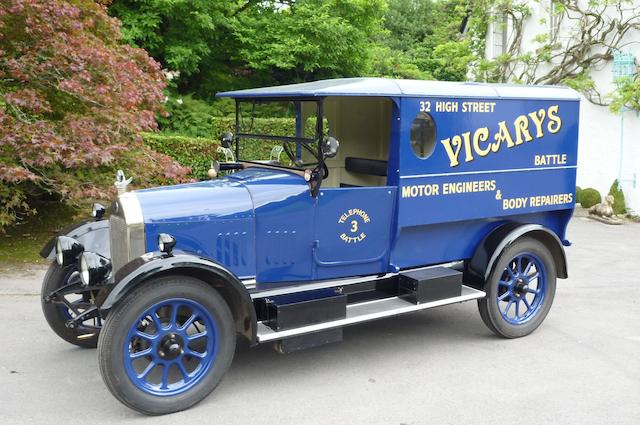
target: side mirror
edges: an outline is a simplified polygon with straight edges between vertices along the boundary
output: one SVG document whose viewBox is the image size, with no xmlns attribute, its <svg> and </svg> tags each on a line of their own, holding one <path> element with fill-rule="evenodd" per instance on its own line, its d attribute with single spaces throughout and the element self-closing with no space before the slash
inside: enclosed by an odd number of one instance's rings
<svg viewBox="0 0 640 425">
<path fill-rule="evenodd" d="M 336 156 L 338 152 L 339 146 L 339 141 L 333 137 L 329 137 L 324 140 L 322 147 L 323 158 L 332 158 Z"/>
<path fill-rule="evenodd" d="M 221 139 L 221 143 L 223 147 L 231 149 L 230 148 L 232 147 L 233 139 L 233 135 L 231 132 L 227 132 L 222 135 Z"/>
</svg>

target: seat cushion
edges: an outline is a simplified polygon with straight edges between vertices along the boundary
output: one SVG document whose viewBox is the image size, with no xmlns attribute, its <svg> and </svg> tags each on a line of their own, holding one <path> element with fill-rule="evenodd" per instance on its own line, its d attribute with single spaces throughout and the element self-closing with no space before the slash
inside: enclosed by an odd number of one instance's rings
<svg viewBox="0 0 640 425">
<path fill-rule="evenodd" d="M 345 169 L 350 172 L 378 176 L 387 176 L 387 168 L 388 162 L 383 160 L 379 160 L 355 157 L 347 157 L 345 160 Z"/>
</svg>

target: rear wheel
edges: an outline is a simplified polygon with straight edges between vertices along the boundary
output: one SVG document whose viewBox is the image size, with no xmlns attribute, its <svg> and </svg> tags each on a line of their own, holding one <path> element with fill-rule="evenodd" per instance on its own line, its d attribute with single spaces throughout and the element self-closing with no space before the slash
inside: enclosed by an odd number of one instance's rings
<svg viewBox="0 0 640 425">
<path fill-rule="evenodd" d="M 209 285 L 197 279 L 181 276 L 169 276 L 151 280 L 129 294 L 110 312 L 99 341 L 99 361 L 102 377 L 112 394 L 125 405 L 140 412 L 151 415 L 164 414 L 183 410 L 199 402 L 215 389 L 232 361 L 235 349 L 235 329 L 232 315 L 223 298 Z"/>
<path fill-rule="evenodd" d="M 71 329 L 66 326 L 66 322 L 89 308 L 93 306 L 91 291 L 85 291 L 64 296 L 64 301 L 60 299 L 56 301 L 46 302 L 45 297 L 67 284 L 72 274 L 76 269 L 75 265 L 64 268 L 53 262 L 50 266 L 43 280 L 41 292 L 41 302 L 43 313 L 49 325 L 56 334 L 69 343 L 85 348 L 96 348 L 102 320 L 98 318 L 88 320 Z"/>
<path fill-rule="evenodd" d="M 535 239 L 523 238 L 518 240 L 502 252 L 485 286 L 486 297 L 478 301 L 480 314 L 487 327 L 499 336 L 510 338 L 522 337 L 531 333 L 541 324 L 547 315 L 553 302 L 556 286 L 556 272 L 554 260 L 545 245 Z"/>
</svg>

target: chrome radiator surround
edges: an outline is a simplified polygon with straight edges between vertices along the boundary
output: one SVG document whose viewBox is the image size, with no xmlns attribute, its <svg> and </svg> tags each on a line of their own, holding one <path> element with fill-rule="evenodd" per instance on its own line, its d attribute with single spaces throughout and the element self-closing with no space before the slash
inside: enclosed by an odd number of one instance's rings
<svg viewBox="0 0 640 425">
<path fill-rule="evenodd" d="M 127 192 L 119 195 L 114 205 L 113 211 L 109 219 L 110 229 L 110 242 L 112 267 L 114 273 L 130 261 L 144 254 L 145 252 L 145 243 L 144 224 L 141 207 L 135 193 L 131 192 Z"/>
</svg>

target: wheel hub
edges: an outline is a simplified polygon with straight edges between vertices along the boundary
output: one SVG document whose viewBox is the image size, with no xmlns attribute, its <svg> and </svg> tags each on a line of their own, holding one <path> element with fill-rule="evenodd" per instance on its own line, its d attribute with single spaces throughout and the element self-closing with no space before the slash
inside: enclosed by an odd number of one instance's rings
<svg viewBox="0 0 640 425">
<path fill-rule="evenodd" d="M 173 360 L 184 353 L 184 343 L 183 338 L 179 335 L 174 333 L 170 333 L 163 336 L 158 346 L 158 355 L 164 360 L 169 361 Z"/>
<path fill-rule="evenodd" d="M 525 279 L 521 278 L 517 278 L 515 282 L 513 291 L 514 293 L 517 297 L 521 297 L 525 295 L 528 291 L 529 287 L 528 288 L 528 283 Z"/>
</svg>

